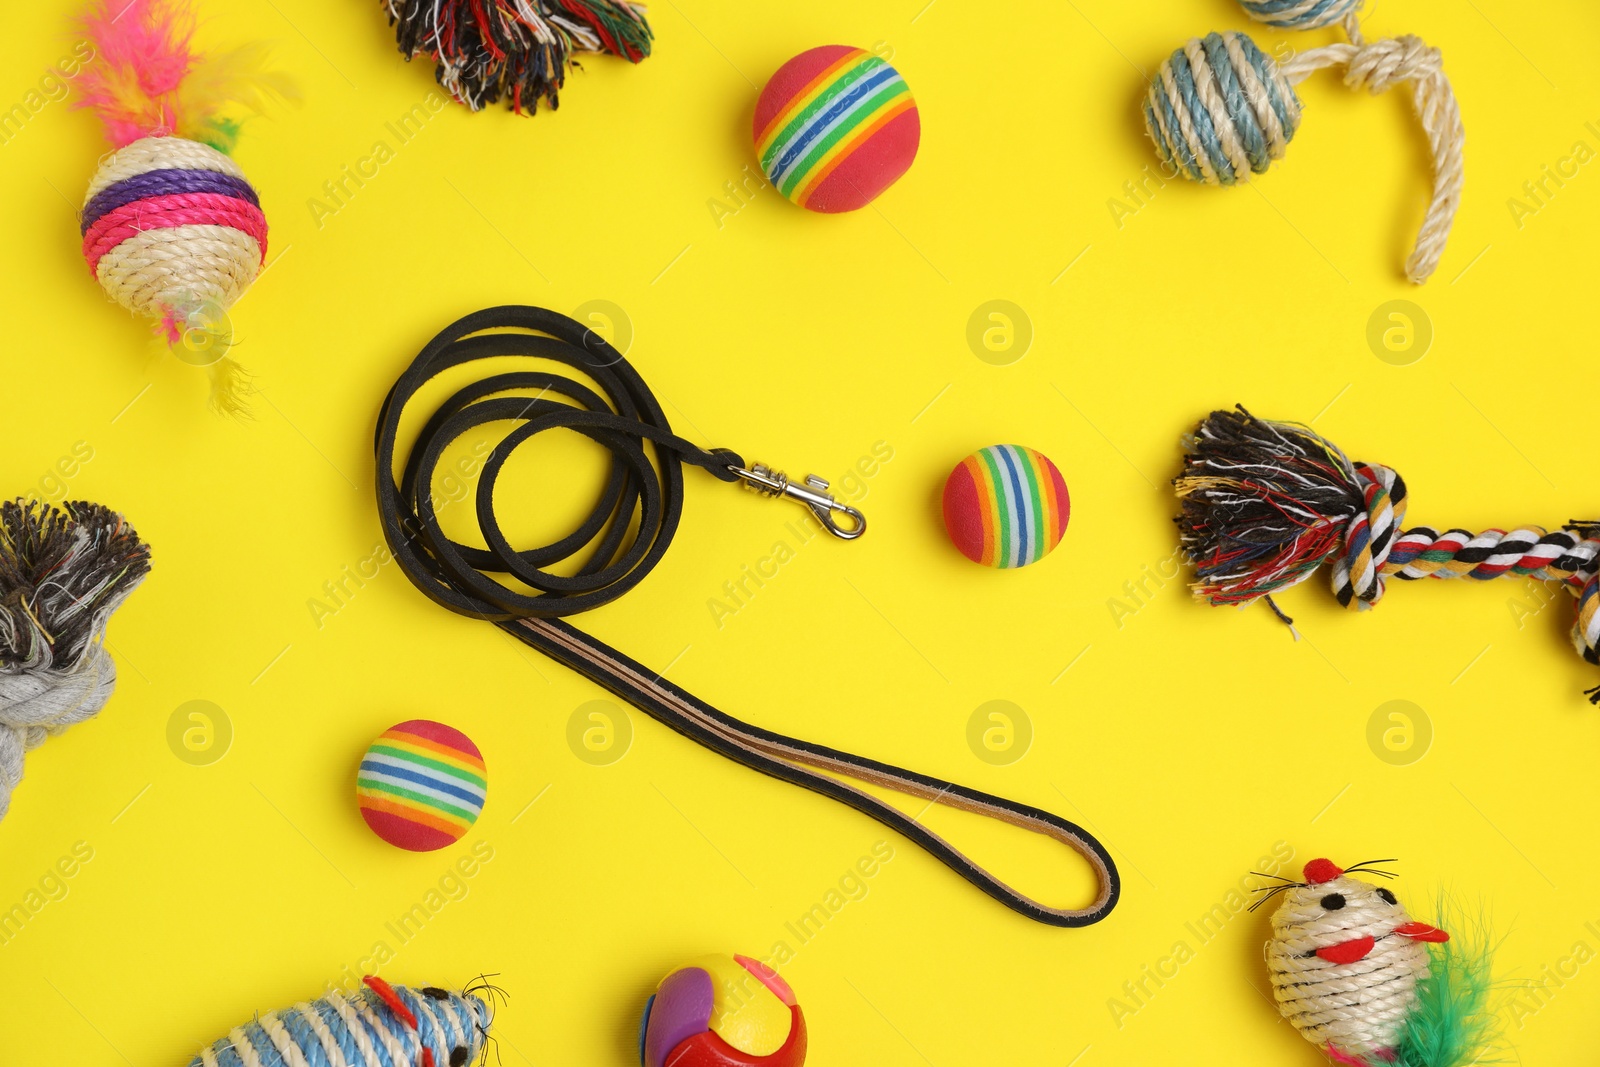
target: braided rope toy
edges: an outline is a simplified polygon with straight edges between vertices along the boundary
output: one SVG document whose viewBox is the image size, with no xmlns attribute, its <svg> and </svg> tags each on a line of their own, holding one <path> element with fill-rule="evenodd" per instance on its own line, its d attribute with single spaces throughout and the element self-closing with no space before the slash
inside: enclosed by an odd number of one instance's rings
<svg viewBox="0 0 1600 1067">
<path fill-rule="evenodd" d="M 229 154 L 237 138 L 238 123 L 219 114 L 225 105 L 240 104 L 258 112 L 268 97 L 291 92 L 283 78 L 263 73 L 264 48 L 250 45 L 209 59 L 190 48 L 195 19 L 182 0 L 100 0 L 80 20 L 99 57 L 80 74 L 78 106 L 98 115 L 113 146 L 88 187 L 80 223 L 83 256 L 103 289 L 124 308 L 154 321 L 179 359 L 210 369 L 212 406 L 225 414 L 243 414 L 249 376 L 226 354 L 232 340 L 225 314 L 259 275 L 267 250 L 267 224 L 256 192 Z"/>
<path fill-rule="evenodd" d="M 1182 547 L 1195 569 L 1194 593 L 1212 605 L 1243 605 L 1264 598 L 1284 622 L 1292 622 L 1272 603 L 1270 594 L 1303 581 L 1324 563 L 1329 563 L 1334 593 L 1343 606 L 1359 610 L 1373 608 L 1385 593 L 1387 579 L 1528 577 L 1558 584 L 1576 598 L 1576 620 L 1570 636 L 1585 661 L 1600 665 L 1600 522 L 1574 522 L 1552 532 L 1536 526 L 1481 531 L 1419 527 L 1401 531 L 1408 504 L 1406 484 L 1392 468 L 1351 461 L 1335 445 L 1304 426 L 1260 420 L 1241 408 L 1210 413 L 1185 442 L 1185 470 L 1173 483 L 1183 509 L 1178 521 Z M 1600 705 L 1600 685 L 1586 692 Z"/>
<path fill-rule="evenodd" d="M 624 0 L 517 0 L 507 3 L 485 3 L 480 0 L 384 0 L 389 20 L 395 30 L 398 47 L 408 62 L 420 54 L 436 63 L 436 81 L 457 101 L 475 112 L 504 98 L 509 108 L 519 114 L 536 114 L 541 99 L 555 111 L 568 66 L 579 67 L 578 53 L 615 55 L 636 64 L 650 54 L 652 35 L 642 5 Z"/>
<path fill-rule="evenodd" d="M 116 666 L 102 645 L 108 618 L 149 572 L 149 549 L 121 516 L 98 504 L 70 501 L 61 508 L 20 500 L 0 504 L 0 819 L 8 811 L 11 794 L 22 778 L 24 753 L 42 744 L 47 737 L 95 716 L 110 698 L 116 681 Z"/>
<path fill-rule="evenodd" d="M 1266 171 L 1273 160 L 1282 158 L 1300 123 L 1302 105 L 1293 87 L 1323 68 L 1343 67 L 1346 86 L 1376 95 L 1402 83 L 1410 83 L 1416 112 L 1431 145 L 1435 190 L 1405 268 L 1408 280 L 1421 285 L 1436 271 L 1458 209 L 1463 183 L 1464 130 L 1457 101 L 1442 68 L 1441 52 L 1411 35 L 1368 42 L 1358 27 L 1359 0 L 1239 0 L 1249 16 L 1274 27 L 1311 29 L 1339 23 L 1350 41 L 1301 52 L 1283 63 L 1275 62 L 1246 35 L 1231 31 L 1191 40 L 1163 62 L 1148 91 L 1143 110 L 1145 125 L 1161 160 L 1171 172 L 1205 184 L 1234 185 Z"/>
<path fill-rule="evenodd" d="M 1362 1067 L 1451 1067 L 1476 1061 L 1491 1039 L 1494 1017 L 1486 1009 L 1490 979 L 1490 960 L 1486 942 L 1459 949 L 1442 929 L 1412 919 L 1392 892 L 1351 875 L 1393 878 L 1394 874 L 1376 866 L 1393 860 L 1371 860 L 1343 869 L 1326 859 L 1314 859 L 1304 866 L 1304 882 L 1258 873 L 1277 882 L 1260 888 L 1252 912 L 1279 894 L 1284 899 L 1271 918 L 1272 935 L 1264 954 L 1279 1012 L 1306 1038 L 1337 1063 Z"/>
<path fill-rule="evenodd" d="M 391 985 L 376 976 L 367 976 L 359 993 L 347 996 L 334 989 L 316 1002 L 302 1002 L 287 1010 L 267 1013 L 239 1026 L 201 1051 L 189 1062 L 189 1067 L 266 1067 L 271 1064 L 298 1067 L 466 1067 L 486 1049 L 494 1010 L 488 997 L 498 991 L 484 982 L 458 993 L 430 986 L 417 989 Z"/>
</svg>

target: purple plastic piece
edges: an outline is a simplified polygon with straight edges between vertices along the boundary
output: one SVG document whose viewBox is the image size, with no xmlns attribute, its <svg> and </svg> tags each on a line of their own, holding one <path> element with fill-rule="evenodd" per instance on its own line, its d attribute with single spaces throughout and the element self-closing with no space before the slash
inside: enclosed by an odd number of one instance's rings
<svg viewBox="0 0 1600 1067">
<path fill-rule="evenodd" d="M 664 979 L 657 991 L 648 1021 L 644 1044 L 644 1067 L 663 1067 L 667 1056 L 683 1041 L 708 1030 L 714 1003 L 714 987 L 710 974 L 697 966 L 676 971 Z"/>
</svg>

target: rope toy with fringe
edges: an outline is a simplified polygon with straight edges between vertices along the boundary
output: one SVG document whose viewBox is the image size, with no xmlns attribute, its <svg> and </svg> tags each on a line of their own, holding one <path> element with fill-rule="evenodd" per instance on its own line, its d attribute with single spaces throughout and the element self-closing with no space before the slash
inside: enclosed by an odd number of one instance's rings
<svg viewBox="0 0 1600 1067">
<path fill-rule="evenodd" d="M 97 54 L 78 79 L 80 94 L 75 106 L 95 112 L 115 150 L 104 159 L 87 192 L 80 222 L 83 255 L 99 284 L 121 306 L 155 321 L 175 355 L 185 362 L 210 370 L 212 406 L 226 414 L 243 415 L 250 380 L 228 353 L 233 338 L 226 313 L 258 276 L 267 252 L 267 224 L 256 192 L 229 154 L 237 137 L 238 122 L 221 117 L 218 110 L 234 102 L 258 111 L 269 95 L 288 93 L 284 80 L 262 73 L 263 49 L 253 45 L 208 59 L 190 48 L 195 19 L 182 0 L 97 0 L 80 21 Z"/>
<path fill-rule="evenodd" d="M 389 20 L 395 30 L 398 47 L 408 62 L 420 54 L 435 62 L 437 82 L 457 101 L 476 112 L 503 99 L 516 114 L 536 114 L 541 100 L 555 111 L 568 67 L 580 67 L 578 53 L 616 55 L 636 64 L 650 54 L 653 34 L 644 16 L 644 5 L 623 0 L 515 0 L 509 3 L 486 4 L 479 0 L 385 0 Z"/>
<path fill-rule="evenodd" d="M 1377 866 L 1394 860 L 1369 860 L 1345 869 L 1324 858 L 1306 863 L 1302 882 L 1257 872 L 1275 883 L 1260 887 L 1252 912 L 1279 894 L 1284 898 L 1271 919 L 1272 934 L 1264 953 L 1279 1012 L 1306 1038 L 1337 1063 L 1359 1067 L 1453 1067 L 1474 1061 L 1490 1041 L 1494 1017 L 1485 1009 L 1491 980 L 1488 943 L 1459 948 L 1444 930 L 1412 919 L 1392 891 L 1351 875 L 1393 878 L 1395 874 Z"/>
<path fill-rule="evenodd" d="M 95 716 L 110 698 L 116 679 L 115 665 L 102 644 L 108 618 L 149 572 L 149 549 L 121 516 L 100 505 L 78 501 L 56 507 L 20 499 L 0 505 L 0 819 L 8 811 L 11 794 L 22 778 L 24 753 L 42 744 L 48 736 Z"/>
<path fill-rule="evenodd" d="M 1182 548 L 1195 569 L 1194 593 L 1213 605 L 1242 605 L 1264 598 L 1284 622 L 1292 622 L 1272 603 L 1270 594 L 1303 581 L 1328 562 L 1335 596 L 1343 606 L 1363 611 L 1377 605 L 1389 579 L 1526 577 L 1559 584 L 1577 599 L 1576 621 L 1570 634 L 1576 650 L 1589 663 L 1600 664 L 1600 522 L 1572 522 L 1553 532 L 1537 526 L 1481 531 L 1424 527 L 1402 530 L 1408 502 L 1406 484 L 1394 470 L 1379 464 L 1352 462 L 1334 444 L 1304 426 L 1260 420 L 1242 408 L 1211 412 L 1185 442 L 1184 472 L 1173 481 L 1183 509 L 1178 521 Z M 1600 704 L 1599 686 L 1587 691 L 1593 703 Z"/>
<path fill-rule="evenodd" d="M 302 1002 L 284 1011 L 269 1012 L 235 1028 L 196 1055 L 188 1067 L 258 1067 L 265 1064 L 316 1065 L 320 1067 L 467 1067 L 486 1049 L 493 1015 L 492 995 L 498 991 L 484 982 L 458 993 L 431 986 L 418 989 L 391 985 L 376 976 L 365 976 L 362 990 L 350 996 L 333 989 L 316 1002 Z"/>
<path fill-rule="evenodd" d="M 1460 201 L 1463 184 L 1464 129 L 1457 101 L 1442 67 L 1441 53 L 1411 34 L 1369 42 L 1361 32 L 1357 15 L 1361 0 L 1240 0 L 1250 17 L 1274 26 L 1308 29 L 1339 22 L 1350 41 L 1304 51 L 1278 64 L 1244 34 L 1226 31 L 1191 40 L 1162 64 L 1149 89 L 1143 109 L 1145 127 L 1168 171 L 1206 184 L 1233 185 L 1267 170 L 1273 160 L 1282 158 L 1300 123 L 1302 105 L 1293 87 L 1321 69 L 1342 67 L 1346 86 L 1379 94 L 1402 83 L 1410 83 L 1417 115 L 1431 145 L 1435 189 L 1404 270 L 1409 281 L 1421 285 L 1435 272 L 1443 253 Z"/>
</svg>

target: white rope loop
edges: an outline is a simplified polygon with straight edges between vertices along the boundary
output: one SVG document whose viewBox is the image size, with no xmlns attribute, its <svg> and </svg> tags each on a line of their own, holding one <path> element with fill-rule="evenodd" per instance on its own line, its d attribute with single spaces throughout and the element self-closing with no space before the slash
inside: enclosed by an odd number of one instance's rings
<svg viewBox="0 0 1600 1067">
<path fill-rule="evenodd" d="M 1280 66 L 1287 81 L 1296 85 L 1317 71 L 1333 67 L 1345 67 L 1344 84 L 1377 95 L 1403 83 L 1411 84 L 1414 108 L 1429 142 L 1433 165 L 1434 192 L 1406 265 L 1406 276 L 1412 283 L 1423 284 L 1436 271 L 1452 228 L 1464 185 L 1464 126 L 1457 101 L 1443 68 L 1442 53 L 1412 34 L 1366 42 L 1353 13 L 1342 23 L 1351 43 L 1335 44 L 1299 53 Z"/>
</svg>

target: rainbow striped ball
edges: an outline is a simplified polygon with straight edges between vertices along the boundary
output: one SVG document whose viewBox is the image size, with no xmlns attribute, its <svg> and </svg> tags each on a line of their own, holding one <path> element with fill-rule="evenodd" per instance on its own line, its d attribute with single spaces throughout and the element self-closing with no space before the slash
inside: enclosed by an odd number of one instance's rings
<svg viewBox="0 0 1600 1067">
<path fill-rule="evenodd" d="M 187 318 L 208 305 L 226 311 L 257 277 L 267 254 L 267 224 L 256 193 L 234 160 L 208 145 L 174 136 L 149 136 L 121 147 L 106 159 L 90 185 L 81 215 L 82 251 L 91 271 L 108 294 L 129 310 L 163 321 L 174 343 Z"/>
<path fill-rule="evenodd" d="M 486 798 L 486 769 L 480 751 L 468 737 L 452 727 L 429 720 L 409 720 L 386 730 L 366 752 L 359 767 L 356 794 L 363 819 L 381 839 L 401 848 L 419 852 L 437 850 L 460 839 L 480 815 Z"/>
<path fill-rule="evenodd" d="M 860 48 L 836 45 L 815 48 L 798 55 L 780 67 L 761 92 L 754 114 L 753 129 L 756 153 L 766 177 L 779 192 L 802 207 L 825 213 L 852 211 L 868 204 L 904 174 L 915 158 L 920 138 L 920 115 L 905 80 L 888 62 Z"/>
<path fill-rule="evenodd" d="M 1032 449 L 1016 445 L 994 445 L 979 450 L 961 462 L 950 474 L 943 491 L 943 516 L 949 536 L 959 550 L 971 560 L 992 567 L 1015 568 L 1036 562 L 1057 546 L 1068 524 L 1070 509 L 1069 491 L 1058 469 L 1046 456 Z"/>
</svg>

